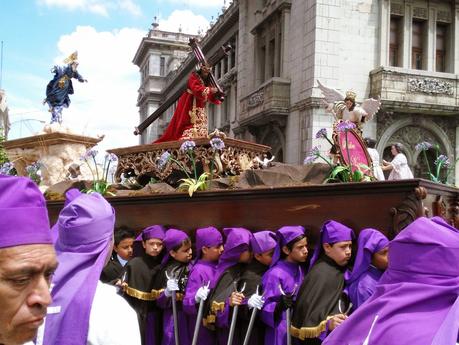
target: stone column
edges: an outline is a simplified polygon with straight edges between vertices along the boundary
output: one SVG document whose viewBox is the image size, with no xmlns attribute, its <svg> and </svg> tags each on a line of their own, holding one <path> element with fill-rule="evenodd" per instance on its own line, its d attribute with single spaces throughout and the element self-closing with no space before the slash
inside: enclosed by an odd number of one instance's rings
<svg viewBox="0 0 459 345">
<path fill-rule="evenodd" d="M 402 67 L 410 69 L 411 66 L 412 38 L 412 16 L 413 6 L 410 0 L 405 2 L 404 21 L 403 47 L 403 63 Z"/>
<path fill-rule="evenodd" d="M 436 8 L 428 8 L 427 36 L 427 55 L 426 53 L 427 58 L 427 62 L 426 66 L 428 71 L 435 71 L 436 67 L 436 16 L 437 12 Z"/>
<path fill-rule="evenodd" d="M 286 78 L 290 78 L 289 71 L 289 65 L 290 57 L 289 59 L 291 53 L 289 47 L 289 43 L 290 35 L 289 31 L 290 25 L 290 8 L 285 8 L 282 13 L 281 20 L 282 29 L 281 27 L 281 50 L 280 54 L 281 58 L 280 69 L 280 77 Z"/>
<path fill-rule="evenodd" d="M 391 17 L 390 2 L 389 0 L 382 0 L 379 7 L 380 13 L 380 47 L 379 66 L 389 66 L 389 55 L 390 33 L 390 21 Z"/>
<path fill-rule="evenodd" d="M 453 20 L 452 25 L 452 30 L 453 42 L 452 48 L 454 53 L 453 56 L 453 73 L 458 74 L 459 72 L 459 41 L 458 43 L 459 35 L 459 3 L 456 2 L 455 6 L 454 7 L 454 11 L 452 17 Z"/>
</svg>

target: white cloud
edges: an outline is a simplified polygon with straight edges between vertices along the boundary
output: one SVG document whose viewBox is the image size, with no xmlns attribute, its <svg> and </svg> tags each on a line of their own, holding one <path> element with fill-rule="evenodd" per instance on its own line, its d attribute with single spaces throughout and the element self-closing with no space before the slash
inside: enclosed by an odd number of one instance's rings
<svg viewBox="0 0 459 345">
<path fill-rule="evenodd" d="M 99 32 L 89 26 L 78 26 L 75 31 L 68 35 L 61 36 L 58 43 L 58 49 L 61 55 L 55 59 L 55 63 L 62 64 L 63 59 L 74 51 L 78 49 L 79 65 L 78 71 L 89 83 L 80 83 L 74 79 L 73 83 L 75 94 L 70 96 L 72 102 L 69 108 L 63 111 L 64 124 L 81 134 L 92 136 L 99 134 L 105 134 L 105 138 L 100 145 L 100 150 L 137 145 L 139 139 L 131 133 L 139 121 L 138 108 L 136 107 L 137 91 L 140 85 L 138 67 L 131 62 L 142 38 L 146 33 L 142 30 L 126 28 L 110 32 Z"/>
<path fill-rule="evenodd" d="M 175 4 L 186 5 L 192 7 L 208 7 L 212 8 L 214 7 L 220 9 L 222 8 L 225 3 L 224 0 L 166 0 L 162 1 L 165 2 Z M 226 7 L 228 7 L 232 1 L 233 0 L 226 0 Z"/>
<path fill-rule="evenodd" d="M 136 16 L 140 16 L 141 12 L 140 7 L 136 4 L 134 0 L 119 0 L 115 1 L 105 0 L 38 0 L 38 4 L 43 6 L 52 7 L 62 8 L 69 11 L 74 11 L 76 10 L 85 11 L 99 15 L 108 16 L 110 10 L 118 10 L 125 11 L 131 14 Z"/>
<path fill-rule="evenodd" d="M 158 29 L 160 30 L 177 32 L 181 26 L 182 32 L 192 34 L 197 34 L 199 29 L 204 32 L 208 29 L 209 25 L 209 21 L 203 16 L 194 14 L 191 10 L 174 10 L 171 14 L 167 19 L 163 19 L 159 18 L 159 25 Z"/>
</svg>

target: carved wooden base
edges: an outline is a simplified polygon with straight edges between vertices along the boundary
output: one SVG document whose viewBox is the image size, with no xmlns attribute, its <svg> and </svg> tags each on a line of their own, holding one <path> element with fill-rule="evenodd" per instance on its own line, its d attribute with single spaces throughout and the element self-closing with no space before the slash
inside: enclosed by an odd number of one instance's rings
<svg viewBox="0 0 459 345">
<path fill-rule="evenodd" d="M 184 177 L 183 169 L 192 177 L 194 174 L 193 162 L 188 154 L 179 150 L 183 141 L 173 141 L 162 143 L 136 146 L 109 150 L 109 152 L 116 154 L 119 160 L 117 169 L 114 177 L 116 182 L 120 182 L 122 176 L 127 177 L 134 177 L 143 185 L 152 178 L 163 182 L 176 175 Z M 259 168 L 264 156 L 271 148 L 267 146 L 257 144 L 240 140 L 225 138 L 221 138 L 226 146 L 221 150 L 214 150 L 211 146 L 208 138 L 199 138 L 192 140 L 197 144 L 193 151 L 193 156 L 198 170 L 198 174 L 203 171 L 211 173 L 215 176 L 239 175 L 242 171 L 249 169 L 255 169 Z M 160 158 L 166 151 L 170 153 L 172 159 L 169 159 L 166 164 L 160 165 Z"/>
</svg>

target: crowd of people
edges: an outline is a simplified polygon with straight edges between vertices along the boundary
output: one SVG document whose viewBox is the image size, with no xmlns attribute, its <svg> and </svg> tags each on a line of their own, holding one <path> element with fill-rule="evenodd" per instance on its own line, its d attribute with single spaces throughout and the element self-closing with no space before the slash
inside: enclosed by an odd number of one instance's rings
<svg viewBox="0 0 459 345">
<path fill-rule="evenodd" d="M 0 176 L 0 334 L 0 344 L 92 345 L 143 344 L 167 345 L 214 344 L 322 344 L 327 345 L 384 344 L 454 345 L 459 338 L 459 231 L 440 218 L 418 218 L 390 241 L 377 229 L 361 229 L 357 238 L 354 229 L 332 219 L 323 224 L 312 254 L 308 254 L 308 241 L 311 235 L 302 225 L 284 226 L 276 231 L 252 231 L 239 227 L 220 229 L 210 226 L 190 232 L 158 225 L 148 227 L 136 238 L 133 230 L 124 227 L 114 230 L 115 214 L 109 203 L 97 193 L 82 194 L 75 190 L 67 192 L 67 199 L 56 224 L 50 229 L 45 200 L 33 181 L 22 177 Z"/>
</svg>

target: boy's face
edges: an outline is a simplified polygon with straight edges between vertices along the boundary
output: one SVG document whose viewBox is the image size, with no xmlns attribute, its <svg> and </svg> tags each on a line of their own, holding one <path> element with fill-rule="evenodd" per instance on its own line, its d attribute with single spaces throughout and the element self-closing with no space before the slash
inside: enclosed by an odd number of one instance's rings
<svg viewBox="0 0 459 345">
<path fill-rule="evenodd" d="M 272 262 L 273 252 L 274 254 L 274 248 L 270 250 L 263 252 L 259 254 L 254 254 L 255 257 L 257 261 L 258 261 L 264 265 L 266 266 L 270 266 Z"/>
<path fill-rule="evenodd" d="M 142 241 L 143 246 L 145 250 L 146 254 L 155 257 L 157 256 L 162 252 L 163 248 L 163 241 L 159 239 L 155 238 L 151 238 L 145 241 Z"/>
<path fill-rule="evenodd" d="M 203 247 L 202 250 L 202 259 L 206 261 L 212 262 L 216 262 L 219 258 L 223 252 L 223 244 L 219 244 L 221 245 L 210 247 Z"/>
<path fill-rule="evenodd" d="M 247 250 L 240 254 L 239 261 L 237 262 L 242 263 L 249 263 L 251 261 L 252 257 L 252 252 L 248 250 Z"/>
<path fill-rule="evenodd" d="M 306 261 L 308 253 L 307 244 L 307 239 L 306 237 L 296 242 L 293 246 L 291 252 L 290 249 L 286 246 L 284 246 L 283 249 L 284 253 L 287 255 L 287 261 L 299 263 L 303 263 Z"/>
<path fill-rule="evenodd" d="M 372 257 L 372 264 L 377 268 L 381 270 L 386 270 L 388 266 L 388 247 L 387 247 L 385 248 L 384 248 L 378 252 L 373 254 Z"/>
<path fill-rule="evenodd" d="M 332 259 L 340 266 L 346 266 L 351 258 L 352 250 L 351 245 L 352 247 L 352 241 L 344 241 L 340 242 L 337 242 L 333 244 L 325 243 L 322 245 L 326 255 Z"/>
<path fill-rule="evenodd" d="M 187 263 L 191 261 L 192 257 L 192 252 L 191 243 L 182 245 L 177 251 L 173 250 L 169 251 L 170 256 L 174 258 L 177 261 L 183 263 Z"/>
<path fill-rule="evenodd" d="M 127 260 L 131 259 L 133 255 L 133 248 L 134 238 L 126 238 L 122 240 L 121 240 L 119 244 L 116 246 L 114 246 L 114 250 L 122 259 Z"/>
</svg>

